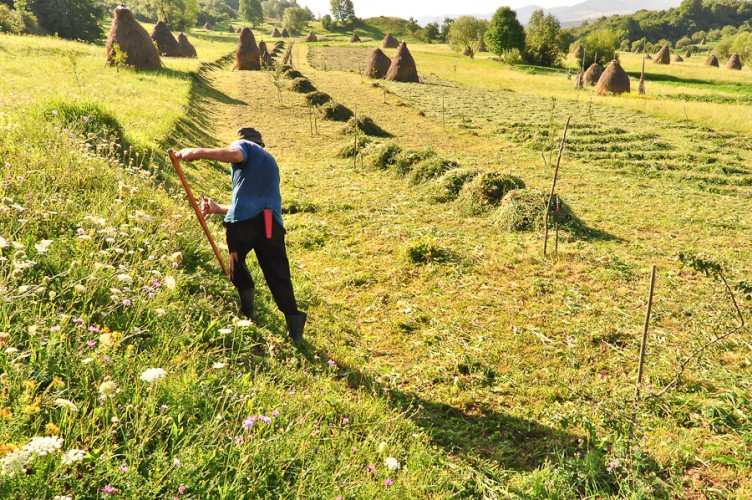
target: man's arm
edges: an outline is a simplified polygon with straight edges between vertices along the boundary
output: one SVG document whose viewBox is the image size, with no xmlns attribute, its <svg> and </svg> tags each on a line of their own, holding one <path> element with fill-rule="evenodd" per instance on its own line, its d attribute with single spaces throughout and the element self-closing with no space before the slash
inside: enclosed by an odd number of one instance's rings
<svg viewBox="0 0 752 500">
<path fill-rule="evenodd" d="M 240 163 L 244 161 L 244 154 L 240 149 L 230 147 L 226 148 L 215 149 L 201 148 L 189 148 L 179 151 L 176 155 L 178 159 L 188 162 L 200 160 L 205 160 L 216 161 L 226 163 Z"/>
<path fill-rule="evenodd" d="M 216 214 L 219 215 L 225 215 L 229 211 L 229 207 L 218 204 L 213 200 L 209 198 L 202 197 L 200 207 L 203 216 L 205 217 Z"/>
</svg>

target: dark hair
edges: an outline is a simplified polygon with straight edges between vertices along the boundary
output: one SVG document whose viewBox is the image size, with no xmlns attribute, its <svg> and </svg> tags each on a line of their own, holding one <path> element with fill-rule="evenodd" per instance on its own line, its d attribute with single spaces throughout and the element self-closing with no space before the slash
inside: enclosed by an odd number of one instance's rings
<svg viewBox="0 0 752 500">
<path fill-rule="evenodd" d="M 245 127 L 238 130 L 237 133 L 240 138 L 247 141 L 253 142 L 262 147 L 265 147 L 261 133 L 255 129 L 250 127 Z"/>
</svg>

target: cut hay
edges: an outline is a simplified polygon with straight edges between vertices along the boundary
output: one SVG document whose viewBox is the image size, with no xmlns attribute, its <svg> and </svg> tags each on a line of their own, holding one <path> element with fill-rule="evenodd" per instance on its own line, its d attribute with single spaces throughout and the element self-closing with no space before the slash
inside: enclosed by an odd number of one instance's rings
<svg viewBox="0 0 752 500">
<path fill-rule="evenodd" d="M 283 38 L 288 38 L 290 37 L 290 33 L 287 28 L 283 28 L 283 29 L 280 35 Z"/>
<path fill-rule="evenodd" d="M 399 45 L 399 41 L 390 33 L 387 33 L 384 38 L 382 42 L 382 48 L 387 49 L 391 49 L 398 48 L 400 44 Z"/>
<path fill-rule="evenodd" d="M 455 161 L 438 158 L 430 158 L 417 163 L 412 169 L 410 177 L 410 182 L 413 184 L 421 184 L 438 178 L 450 171 L 458 168 L 459 164 Z"/>
<path fill-rule="evenodd" d="M 396 174 L 403 176 L 409 174 L 415 165 L 425 160 L 436 157 L 436 152 L 429 148 L 422 150 L 406 150 L 400 153 L 394 160 L 393 167 Z"/>
<path fill-rule="evenodd" d="M 465 185 L 460 194 L 460 201 L 465 209 L 473 214 L 479 214 L 500 204 L 505 195 L 512 190 L 525 188 L 524 182 L 517 177 L 497 172 L 487 172 L 477 176 Z"/>
<path fill-rule="evenodd" d="M 350 43 L 361 43 L 361 40 L 359 36 L 355 33 L 354 32 L 350 40 Z"/>
<path fill-rule="evenodd" d="M 354 115 L 352 111 L 344 105 L 331 101 L 318 108 L 322 116 L 322 119 L 329 121 L 346 122 L 351 119 Z"/>
<path fill-rule="evenodd" d="M 258 46 L 259 48 L 259 58 L 261 66 L 268 69 L 273 68 L 274 64 L 273 58 L 269 51 L 265 41 L 261 41 Z"/>
<path fill-rule="evenodd" d="M 680 63 L 684 62 L 684 58 L 680 55 L 679 54 L 675 54 L 673 57 L 673 61 L 676 63 Z"/>
<path fill-rule="evenodd" d="M 726 65 L 726 68 L 732 70 L 741 70 L 743 66 L 741 60 L 740 55 L 735 53 L 730 58 Z"/>
<path fill-rule="evenodd" d="M 706 67 L 707 66 L 718 67 L 720 66 L 719 61 L 716 55 L 714 54 L 710 54 L 707 58 L 705 62 Z"/>
<path fill-rule="evenodd" d="M 283 75 L 287 78 L 292 80 L 300 78 L 304 78 L 304 76 L 300 71 L 290 68 L 288 68 L 283 70 Z"/>
<path fill-rule="evenodd" d="M 294 92 L 301 93 L 309 93 L 313 92 L 317 90 L 310 80 L 304 77 L 302 77 L 293 79 L 290 85 L 290 90 Z"/>
<path fill-rule="evenodd" d="M 235 69 L 242 70 L 256 71 L 261 69 L 260 58 L 260 53 L 252 31 L 247 27 L 242 30 L 239 39 L 239 43 L 236 52 L 236 62 Z"/>
<path fill-rule="evenodd" d="M 305 96 L 305 100 L 308 105 L 313 106 L 321 106 L 331 101 L 332 99 L 330 95 L 323 92 L 317 91 L 309 93 Z"/>
<path fill-rule="evenodd" d="M 402 150 L 399 146 L 393 143 L 387 143 L 383 144 L 379 144 L 369 149 L 366 159 L 366 164 L 372 168 L 378 170 L 386 170 L 395 164 L 397 158 L 400 154 Z"/>
<path fill-rule="evenodd" d="M 595 89 L 598 95 L 604 96 L 610 93 L 618 95 L 624 93 L 629 93 L 631 90 L 629 77 L 620 64 L 618 60 L 613 60 L 602 74 Z"/>
<path fill-rule="evenodd" d="M 383 79 L 389 70 L 392 61 L 385 55 L 381 49 L 375 48 L 371 55 L 366 72 L 366 76 L 373 79 Z"/>
<path fill-rule="evenodd" d="M 480 174 L 477 170 L 464 168 L 457 168 L 449 171 L 439 178 L 436 181 L 432 187 L 432 200 L 439 202 L 447 202 L 455 200 L 459 195 L 465 184 Z"/>
<path fill-rule="evenodd" d="M 659 51 L 656 55 L 653 60 L 654 63 L 667 65 L 671 63 L 671 53 L 668 45 L 664 45 Z"/>
<path fill-rule="evenodd" d="M 107 64 L 112 65 L 123 63 L 136 69 L 159 69 L 161 65 L 160 55 L 148 33 L 135 19 L 130 10 L 123 6 L 118 6 L 113 13 L 113 18 L 106 45 Z M 118 60 L 117 53 L 124 55 L 124 61 Z"/>
<path fill-rule="evenodd" d="M 151 38 L 155 43 L 161 55 L 169 57 L 180 57 L 180 49 L 177 41 L 164 21 L 159 21 L 155 25 L 151 35 Z"/>
<path fill-rule="evenodd" d="M 511 191 L 507 194 L 503 198 L 500 206 L 494 215 L 492 219 L 494 223 L 498 224 L 508 231 L 527 231 L 538 230 L 543 227 L 545 220 L 545 209 L 547 201 L 547 195 L 541 191 L 536 189 L 517 189 Z"/>
<path fill-rule="evenodd" d="M 356 118 L 352 117 L 348 121 L 342 132 L 344 134 L 349 135 L 353 135 L 356 129 L 361 133 L 369 136 L 378 137 L 393 137 L 390 133 L 386 131 L 376 124 L 370 117 L 364 116 Z"/>
<path fill-rule="evenodd" d="M 596 62 L 589 66 L 585 72 L 583 76 L 583 86 L 586 84 L 591 86 L 595 86 L 598 82 L 600 78 L 603 73 L 604 69 L 601 65 Z"/>
<path fill-rule="evenodd" d="M 316 34 L 312 32 L 310 32 L 305 39 L 306 42 L 317 42 L 318 40 L 318 38 Z"/>
<path fill-rule="evenodd" d="M 357 145 L 352 141 L 348 140 L 346 144 L 341 148 L 337 154 L 337 157 L 345 159 L 348 158 L 353 158 L 357 156 L 362 155 L 368 149 L 372 142 L 370 138 L 366 137 L 362 137 L 357 141 Z"/>
<path fill-rule="evenodd" d="M 403 42 L 400 46 L 397 54 L 392 61 L 389 69 L 385 77 L 386 80 L 404 82 L 419 83 L 419 79 L 416 67 L 415 61 L 409 51 L 405 42 Z"/>
<path fill-rule="evenodd" d="M 185 34 L 181 32 L 178 36 L 178 44 L 180 55 L 180 57 L 191 58 L 197 58 L 197 53 L 195 48 L 190 42 Z"/>
<path fill-rule="evenodd" d="M 271 35 L 272 37 L 277 38 L 281 38 L 282 36 L 282 34 L 277 27 L 275 27 L 272 32 Z"/>
</svg>

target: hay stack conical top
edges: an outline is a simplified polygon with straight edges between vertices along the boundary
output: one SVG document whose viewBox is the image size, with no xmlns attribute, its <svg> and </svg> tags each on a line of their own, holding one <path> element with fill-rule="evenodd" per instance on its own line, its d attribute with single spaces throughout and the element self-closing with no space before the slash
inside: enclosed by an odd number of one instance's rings
<svg viewBox="0 0 752 500">
<path fill-rule="evenodd" d="M 118 6 L 113 13 L 113 18 L 106 45 L 106 51 L 107 63 L 111 65 L 119 63 L 117 56 L 118 50 L 124 57 L 124 64 L 139 69 L 158 69 L 162 66 L 159 53 L 148 33 L 135 19 L 130 10 L 124 6 Z"/>
<path fill-rule="evenodd" d="M 389 49 L 393 48 L 397 48 L 399 47 L 399 43 L 397 39 L 390 33 L 387 33 L 384 38 L 382 44 L 382 48 Z"/>
<path fill-rule="evenodd" d="M 197 53 L 195 48 L 190 42 L 185 34 L 181 32 L 178 37 L 178 45 L 179 49 L 180 57 L 193 58 L 197 57 Z"/>
<path fill-rule="evenodd" d="M 156 44 L 161 55 L 169 57 L 180 57 L 180 50 L 177 41 L 164 21 L 159 21 L 154 27 L 151 37 Z"/>
<path fill-rule="evenodd" d="M 679 54 L 675 54 L 673 58 L 673 61 L 677 63 L 681 63 L 684 62 L 684 58 Z"/>
<path fill-rule="evenodd" d="M 265 68 L 272 68 L 274 64 L 272 56 L 268 49 L 267 45 L 264 41 L 260 41 L 258 47 L 259 45 L 259 57 L 261 66 Z"/>
<path fill-rule="evenodd" d="M 736 53 L 732 55 L 727 63 L 726 67 L 727 69 L 736 70 L 741 70 L 743 66 L 742 63 L 741 59 L 739 54 Z"/>
<path fill-rule="evenodd" d="M 708 66 L 719 67 L 719 61 L 716 55 L 714 54 L 710 54 L 707 58 L 704 65 Z"/>
<path fill-rule="evenodd" d="M 273 32 L 272 30 L 271 36 L 276 38 L 280 38 L 282 35 L 278 28 L 276 27 L 274 27 Z"/>
<path fill-rule="evenodd" d="M 419 79 L 416 66 L 415 61 L 408 49 L 406 43 L 402 42 L 398 50 L 397 54 L 392 61 L 389 69 L 385 78 L 392 81 L 419 83 Z"/>
<path fill-rule="evenodd" d="M 473 50 L 470 46 L 466 46 L 463 52 L 463 56 L 473 58 L 475 54 Z"/>
<path fill-rule="evenodd" d="M 377 79 L 381 79 L 385 77 L 391 65 L 391 61 L 388 56 L 386 56 L 380 48 L 375 48 L 371 55 L 367 69 L 366 75 L 370 78 Z"/>
<path fill-rule="evenodd" d="M 595 62 L 588 67 L 583 76 L 583 85 L 586 84 L 591 86 L 595 86 L 598 82 L 600 78 L 603 73 L 604 69 L 601 65 Z"/>
<path fill-rule="evenodd" d="M 361 41 L 360 37 L 355 33 L 354 32 L 350 40 L 351 43 L 360 43 Z"/>
<path fill-rule="evenodd" d="M 657 64 L 665 64 L 667 65 L 671 63 L 671 54 L 668 45 L 664 45 L 658 52 L 653 60 Z"/>
<path fill-rule="evenodd" d="M 290 36 L 290 34 L 287 28 L 286 27 L 282 29 L 281 36 L 283 38 L 289 38 Z"/>
<path fill-rule="evenodd" d="M 620 64 L 618 60 L 615 59 L 610 63 L 601 76 L 596 87 L 596 92 L 600 95 L 606 95 L 609 93 L 617 94 L 628 93 L 631 91 L 629 77 Z"/>
<path fill-rule="evenodd" d="M 235 68 L 239 70 L 260 70 L 260 56 L 259 49 L 257 45 L 252 31 L 246 27 L 241 32 L 238 47 L 236 53 L 236 64 Z"/>
<path fill-rule="evenodd" d="M 316 33 L 310 32 L 306 38 L 305 41 L 308 42 L 317 42 L 318 40 Z"/>
</svg>

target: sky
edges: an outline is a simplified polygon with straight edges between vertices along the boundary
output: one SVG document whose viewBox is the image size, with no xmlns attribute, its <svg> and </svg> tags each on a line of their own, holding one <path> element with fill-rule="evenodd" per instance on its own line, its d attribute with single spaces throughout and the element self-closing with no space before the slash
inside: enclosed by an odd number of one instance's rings
<svg viewBox="0 0 752 500">
<path fill-rule="evenodd" d="M 506 5 L 517 8 L 533 4 L 542 7 L 552 7 L 577 4 L 580 0 L 468 0 L 461 2 L 455 0 L 354 0 L 356 14 L 360 17 L 372 17 L 382 15 L 390 16 L 423 18 L 428 17 L 438 17 L 446 15 L 475 15 L 493 13 L 499 6 Z M 322 15 L 329 12 L 330 0 L 298 0 L 299 4 L 310 7 L 315 14 Z"/>
</svg>

